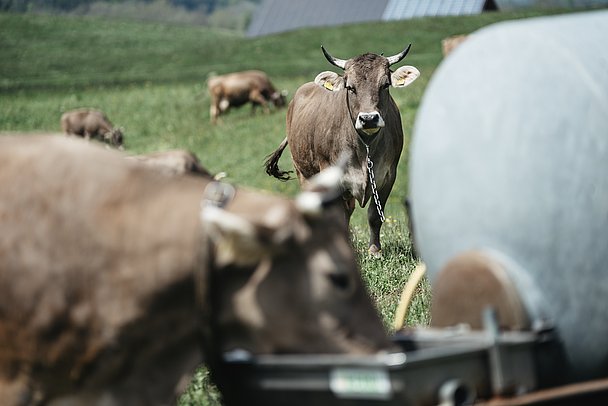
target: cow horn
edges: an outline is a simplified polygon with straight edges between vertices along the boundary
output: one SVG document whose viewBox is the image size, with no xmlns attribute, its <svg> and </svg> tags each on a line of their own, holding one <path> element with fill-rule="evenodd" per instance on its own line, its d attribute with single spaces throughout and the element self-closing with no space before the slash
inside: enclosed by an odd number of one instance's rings
<svg viewBox="0 0 608 406">
<path fill-rule="evenodd" d="M 336 58 L 329 54 L 321 44 L 321 48 L 325 57 L 331 64 L 336 66 L 344 70 L 345 68 L 346 60 L 341 60 L 343 59 Z"/>
<path fill-rule="evenodd" d="M 411 47 L 411 42 L 401 53 L 388 57 L 387 57 L 389 64 L 389 66 L 399 62 L 400 61 L 405 58 L 405 57 L 408 53 Z"/>
</svg>

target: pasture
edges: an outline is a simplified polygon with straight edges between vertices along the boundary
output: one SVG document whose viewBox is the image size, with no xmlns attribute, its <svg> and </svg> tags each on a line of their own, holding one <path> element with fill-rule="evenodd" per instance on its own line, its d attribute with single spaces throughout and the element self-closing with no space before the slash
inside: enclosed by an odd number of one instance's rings
<svg viewBox="0 0 608 406">
<path fill-rule="evenodd" d="M 497 21 L 547 14 L 533 11 L 522 13 L 490 13 L 478 16 L 422 19 L 407 21 L 350 25 L 341 27 L 309 29 L 254 39 L 246 39 L 229 32 L 189 26 L 117 22 L 94 19 L 25 15 L 0 14 L 0 131 L 60 132 L 59 118 L 64 111 L 80 107 L 94 107 L 105 111 L 114 124 L 124 129 L 126 153 L 132 154 L 179 148 L 191 149 L 211 172 L 227 172 L 229 181 L 240 185 L 292 196 L 298 191 L 297 181 L 281 182 L 266 175 L 262 166 L 264 158 L 275 149 L 285 135 L 285 109 L 251 115 L 249 106 L 229 112 L 218 126 L 211 126 L 209 119 L 209 99 L 204 81 L 212 71 L 219 74 L 246 69 L 265 70 L 278 89 L 287 89 L 289 100 L 299 85 L 314 78 L 319 71 L 334 70 L 323 58 L 320 48 L 321 43 L 336 57 L 347 58 L 366 52 L 395 54 L 411 42 L 413 48 L 403 64 L 417 66 L 422 76 L 405 90 L 390 90 L 401 111 L 406 140 L 395 187 L 385 210 L 387 221 L 382 229 L 383 257 L 379 259 L 367 257 L 367 229 L 365 210 L 357 208 L 352 220 L 352 235 L 366 283 L 389 330 L 401 291 L 416 262 L 411 249 L 403 201 L 408 191 L 408 148 L 416 113 L 426 86 L 441 60 L 441 39 L 452 34 L 469 33 Z M 419 287 L 407 319 L 407 325 L 423 325 L 429 323 L 430 288 L 426 282 Z M 216 404 L 217 394 L 207 389 L 205 371 L 201 370 L 183 398 L 181 404 Z M 280 162 L 283 169 L 291 169 L 290 157 L 287 151 Z"/>
</svg>

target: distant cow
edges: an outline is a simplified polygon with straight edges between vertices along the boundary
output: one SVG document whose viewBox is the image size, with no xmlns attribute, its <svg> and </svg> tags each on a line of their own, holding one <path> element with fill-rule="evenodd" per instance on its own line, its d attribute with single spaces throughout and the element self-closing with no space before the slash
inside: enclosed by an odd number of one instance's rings
<svg viewBox="0 0 608 406">
<path fill-rule="evenodd" d="M 265 111 L 269 111 L 269 103 L 277 107 L 282 107 L 286 105 L 285 93 L 277 91 L 264 72 L 256 70 L 248 70 L 250 71 L 237 72 L 218 76 L 214 76 L 208 79 L 207 84 L 211 102 L 210 113 L 211 121 L 216 124 L 218 116 L 225 113 L 232 107 L 238 107 L 250 102 L 252 105 L 252 113 L 257 105 L 263 106 Z"/>
<path fill-rule="evenodd" d="M 170 150 L 138 155 L 128 156 L 127 159 L 134 160 L 145 164 L 169 175 L 193 174 L 209 176 L 212 176 L 210 172 L 200 164 L 198 157 L 192 152 L 185 150 Z"/>
<path fill-rule="evenodd" d="M 389 345 L 381 322 L 364 287 L 338 205 L 331 204 L 332 187 L 315 184 L 296 201 L 216 182 L 205 176 L 158 177 L 158 171 L 125 159 L 122 154 L 71 137 L 0 137 L 0 326 L 0 404 L 4 406 L 37 404 L 68 405 L 164 405 L 171 399 L 176 383 L 202 360 L 201 343 L 212 374 L 222 389 L 222 375 L 217 373 L 216 364 L 224 352 L 240 348 L 253 353 L 373 353 Z"/>
<path fill-rule="evenodd" d="M 115 128 L 103 112 L 99 110 L 84 108 L 65 112 L 61 117 L 61 126 L 64 133 L 70 135 L 77 135 L 89 139 L 94 138 L 107 143 L 122 150 L 123 140 L 123 133 L 119 128 Z"/>
<path fill-rule="evenodd" d="M 441 42 L 442 48 L 442 52 L 444 57 L 451 53 L 454 49 L 464 42 L 468 37 L 468 35 L 462 34 L 460 35 L 455 35 L 448 37 L 444 38 Z"/>
<path fill-rule="evenodd" d="M 348 164 L 342 186 L 346 215 L 349 220 L 355 207 L 355 200 L 363 208 L 372 197 L 368 212 L 368 221 L 370 229 L 369 252 L 375 256 L 381 251 L 380 230 L 383 220 L 381 214 L 393 186 L 397 172 L 397 166 L 403 146 L 403 134 L 400 113 L 389 92 L 390 86 L 401 88 L 409 85 L 419 76 L 419 72 L 414 66 L 402 66 L 392 73 L 390 66 L 402 60 L 409 51 L 411 44 L 400 53 L 389 57 L 368 53 L 346 60 L 334 58 L 322 47 L 323 53 L 330 63 L 344 70 L 344 77 L 329 71 L 321 72 L 313 82 L 306 83 L 297 90 L 287 112 L 287 135 L 278 148 L 266 161 L 266 173 L 283 180 L 289 179 L 288 173 L 279 169 L 278 162 L 285 147 L 289 144 L 294 166 L 301 185 L 318 172 L 334 164 L 341 154 L 348 155 Z M 373 166 L 372 172 L 368 172 L 369 166 Z M 372 175 L 375 182 L 369 182 Z"/>
</svg>

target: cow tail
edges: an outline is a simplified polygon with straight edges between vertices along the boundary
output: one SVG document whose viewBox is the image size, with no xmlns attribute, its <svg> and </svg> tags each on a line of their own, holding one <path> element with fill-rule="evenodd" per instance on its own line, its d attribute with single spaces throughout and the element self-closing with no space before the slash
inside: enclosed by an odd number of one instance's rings
<svg viewBox="0 0 608 406">
<path fill-rule="evenodd" d="M 293 171 L 283 171 L 279 169 L 278 163 L 281 156 L 288 143 L 288 139 L 286 136 L 285 138 L 274 152 L 266 157 L 265 166 L 266 172 L 269 176 L 273 176 L 280 180 L 285 181 L 292 179 L 289 174 Z"/>
</svg>

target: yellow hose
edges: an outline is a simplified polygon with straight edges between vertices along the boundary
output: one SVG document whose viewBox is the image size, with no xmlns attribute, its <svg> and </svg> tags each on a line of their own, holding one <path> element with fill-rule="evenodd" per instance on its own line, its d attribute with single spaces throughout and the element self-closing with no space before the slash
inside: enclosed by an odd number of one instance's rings
<svg viewBox="0 0 608 406">
<path fill-rule="evenodd" d="M 408 309 L 413 297 L 416 288 L 426 271 L 426 267 L 424 263 L 419 263 L 410 276 L 401 295 L 395 316 L 394 323 L 394 330 L 398 331 L 402 329 L 405 321 Z"/>
</svg>

